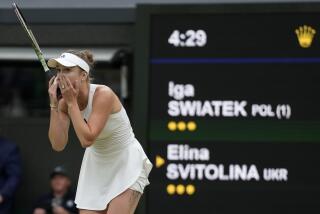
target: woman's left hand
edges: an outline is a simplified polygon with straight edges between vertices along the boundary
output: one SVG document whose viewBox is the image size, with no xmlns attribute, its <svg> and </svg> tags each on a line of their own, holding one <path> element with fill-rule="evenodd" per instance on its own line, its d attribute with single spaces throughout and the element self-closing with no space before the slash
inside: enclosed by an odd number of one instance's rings
<svg viewBox="0 0 320 214">
<path fill-rule="evenodd" d="M 62 74 L 61 74 L 59 78 L 60 79 L 59 83 L 59 87 L 61 91 L 63 97 L 68 106 L 70 106 L 75 103 L 77 102 L 77 98 L 79 94 L 79 81 L 76 80 L 75 82 L 75 86 L 74 88 L 69 78 Z"/>
</svg>

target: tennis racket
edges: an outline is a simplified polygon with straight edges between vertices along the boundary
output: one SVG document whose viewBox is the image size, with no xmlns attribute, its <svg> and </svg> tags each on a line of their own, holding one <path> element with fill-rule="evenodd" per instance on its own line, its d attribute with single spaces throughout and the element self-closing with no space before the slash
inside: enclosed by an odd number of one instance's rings
<svg viewBox="0 0 320 214">
<path fill-rule="evenodd" d="M 46 63 L 45 59 L 41 50 L 36 39 L 31 30 L 27 25 L 27 23 L 21 11 L 15 2 L 12 5 L 15 13 L 18 19 L 24 30 L 27 34 L 29 38 L 31 41 L 32 46 L 36 54 L 38 59 L 47 75 L 47 78 L 50 79 L 55 75 L 55 73 L 54 71 L 49 69 Z M 59 87 L 57 93 L 58 96 L 62 94 L 61 93 L 59 89 Z"/>
</svg>

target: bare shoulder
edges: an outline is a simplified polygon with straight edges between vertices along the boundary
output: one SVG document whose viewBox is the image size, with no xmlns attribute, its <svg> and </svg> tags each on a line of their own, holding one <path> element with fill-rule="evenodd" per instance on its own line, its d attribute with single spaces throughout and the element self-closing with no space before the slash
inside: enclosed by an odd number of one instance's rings
<svg viewBox="0 0 320 214">
<path fill-rule="evenodd" d="M 110 107 L 111 111 L 111 113 L 118 112 L 121 108 L 121 103 L 118 98 L 114 91 L 109 87 L 104 85 L 98 85 L 94 96 L 94 103 L 98 103 L 98 105 L 107 105 Z"/>
<path fill-rule="evenodd" d="M 108 99 L 110 102 L 110 99 L 114 99 L 115 94 L 111 88 L 105 85 L 98 85 L 94 94 L 94 97 L 100 99 Z"/>
<path fill-rule="evenodd" d="M 115 94 L 110 87 L 103 85 L 98 85 L 94 94 L 93 101 L 93 105 L 97 107 L 100 106 L 107 106 L 111 108 L 109 109 L 113 109 L 114 108 Z"/>
</svg>

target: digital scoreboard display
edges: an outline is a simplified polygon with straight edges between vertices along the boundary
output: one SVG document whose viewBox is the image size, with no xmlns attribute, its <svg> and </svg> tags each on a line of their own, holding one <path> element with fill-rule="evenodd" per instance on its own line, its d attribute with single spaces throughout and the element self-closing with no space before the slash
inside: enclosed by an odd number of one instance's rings
<svg viewBox="0 0 320 214">
<path fill-rule="evenodd" d="M 146 144 L 148 153 L 154 164 L 147 193 L 147 214 L 179 214 L 208 213 L 212 214 L 255 213 L 320 213 L 320 154 L 320 40 L 320 4 L 283 4 L 233 5 L 224 5 L 155 6 L 139 5 L 137 16 L 137 32 L 136 62 L 134 82 L 135 86 L 135 127 L 138 137 Z"/>
</svg>

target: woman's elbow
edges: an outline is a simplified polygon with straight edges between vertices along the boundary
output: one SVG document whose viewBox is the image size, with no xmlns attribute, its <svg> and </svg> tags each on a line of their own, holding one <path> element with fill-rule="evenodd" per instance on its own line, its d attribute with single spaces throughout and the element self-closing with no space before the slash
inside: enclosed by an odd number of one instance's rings
<svg viewBox="0 0 320 214">
<path fill-rule="evenodd" d="M 82 147 L 82 148 L 86 148 L 91 146 L 94 142 L 93 140 L 81 140 L 80 143 Z"/>
<path fill-rule="evenodd" d="M 59 152 L 63 151 L 67 143 L 67 140 L 66 139 L 62 140 L 61 139 L 57 139 L 53 136 L 49 134 L 49 140 L 51 144 L 53 150 Z"/>
<path fill-rule="evenodd" d="M 52 149 L 57 152 L 60 152 L 64 150 L 65 146 L 65 144 L 61 143 L 56 143 L 53 139 L 49 138 L 51 145 Z"/>
<path fill-rule="evenodd" d="M 64 147 L 55 145 L 52 144 L 52 149 L 57 152 L 59 152 L 63 151 L 65 147 L 63 146 Z"/>
</svg>

